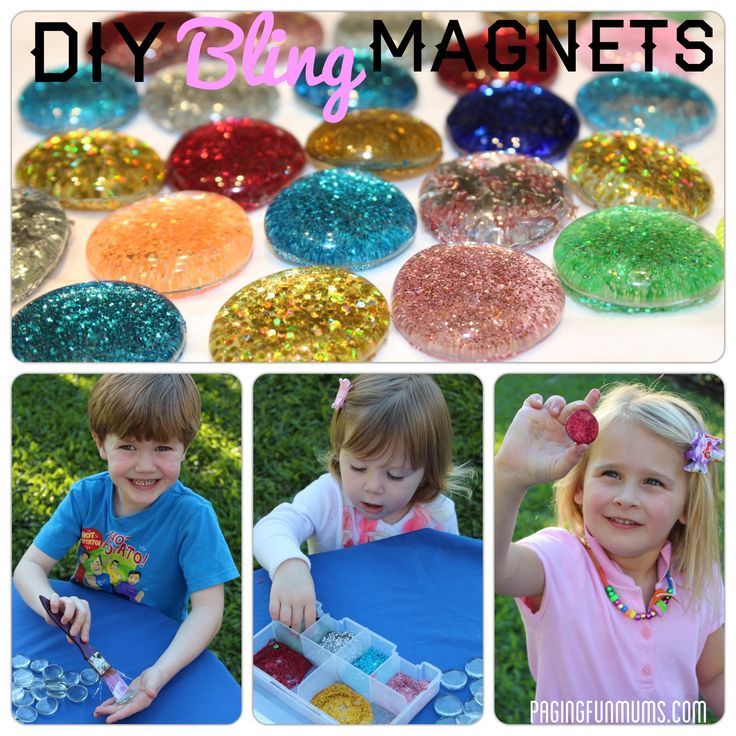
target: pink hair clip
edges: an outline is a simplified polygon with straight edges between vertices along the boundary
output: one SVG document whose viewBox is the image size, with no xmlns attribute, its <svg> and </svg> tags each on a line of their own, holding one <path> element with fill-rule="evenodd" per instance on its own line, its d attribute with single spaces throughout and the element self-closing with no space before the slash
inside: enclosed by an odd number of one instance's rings
<svg viewBox="0 0 736 736">
<path fill-rule="evenodd" d="M 343 407 L 349 392 L 352 387 L 352 384 L 350 380 L 346 378 L 340 378 L 338 391 L 335 399 L 331 406 L 332 409 L 339 410 Z"/>
<path fill-rule="evenodd" d="M 690 448 L 685 454 L 685 458 L 691 462 L 683 468 L 689 472 L 696 472 L 704 474 L 708 473 L 708 465 L 712 462 L 722 461 L 724 457 L 724 451 L 720 447 L 722 444 L 722 439 L 708 434 L 697 431 Z"/>
</svg>

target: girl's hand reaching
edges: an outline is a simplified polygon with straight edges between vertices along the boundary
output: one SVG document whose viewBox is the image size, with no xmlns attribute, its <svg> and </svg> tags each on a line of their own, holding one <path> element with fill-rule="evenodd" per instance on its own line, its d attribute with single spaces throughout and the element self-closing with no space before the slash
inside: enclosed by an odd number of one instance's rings
<svg viewBox="0 0 736 736">
<path fill-rule="evenodd" d="M 297 631 L 301 631 L 302 627 L 307 628 L 316 621 L 316 597 L 313 580 L 308 565 L 302 559 L 290 558 L 280 564 L 273 575 L 270 599 L 269 612 L 273 620 L 278 620 L 285 625 Z"/>
<path fill-rule="evenodd" d="M 577 445 L 569 438 L 565 430 L 565 422 L 572 413 L 582 409 L 593 410 L 600 398 L 600 391 L 593 387 L 584 399 L 568 403 L 560 396 L 552 395 L 545 402 L 540 394 L 533 394 L 526 399 L 522 407 L 517 413 L 507 431 L 495 461 L 497 477 L 505 475 L 507 483 L 524 490 L 534 485 L 556 481 L 566 475 L 582 458 L 589 445 Z"/>
</svg>

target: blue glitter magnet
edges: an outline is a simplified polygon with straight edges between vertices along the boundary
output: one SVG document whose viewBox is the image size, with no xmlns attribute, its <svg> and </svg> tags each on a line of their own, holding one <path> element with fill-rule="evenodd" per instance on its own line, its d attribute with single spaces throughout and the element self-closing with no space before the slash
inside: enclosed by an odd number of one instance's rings
<svg viewBox="0 0 736 736">
<path fill-rule="evenodd" d="M 484 86 L 465 95 L 456 103 L 447 118 L 448 131 L 458 148 L 469 153 L 489 151 L 501 151 L 517 153 L 552 161 L 562 158 L 579 133 L 579 120 L 573 108 L 558 96 L 539 86 L 513 82 L 503 86 L 494 87 Z"/>
<path fill-rule="evenodd" d="M 134 82 L 123 73 L 112 67 L 102 66 L 100 82 L 92 82 L 92 64 L 80 67 L 75 76 L 64 82 L 31 82 L 25 88 L 19 98 L 20 113 L 27 124 L 37 129 L 48 132 L 60 132 L 82 128 L 100 128 L 113 129 L 122 126 L 136 114 L 139 106 L 139 96 Z"/>
<path fill-rule="evenodd" d="M 380 72 L 373 70 L 373 56 L 371 51 L 355 51 L 351 79 L 355 78 L 364 69 L 366 78 L 354 89 L 350 92 L 349 109 L 387 108 L 402 109 L 411 105 L 417 97 L 418 89 L 411 73 L 397 64 L 382 60 Z M 307 104 L 321 111 L 331 95 L 339 89 L 339 84 L 329 84 L 325 81 L 311 87 L 307 82 L 306 72 L 303 71 L 295 84 L 294 89 L 298 97 Z M 328 52 L 318 52 L 315 59 L 314 76 L 321 75 L 328 56 Z M 332 73 L 339 73 L 339 65 Z"/>
<path fill-rule="evenodd" d="M 700 140 L 712 129 L 716 118 L 716 108 L 712 99 L 701 89 L 687 80 L 663 73 L 641 72 L 624 72 L 597 76 L 581 88 L 577 95 L 576 104 L 582 115 L 594 130 L 623 130 L 646 134 L 680 145 Z"/>
<path fill-rule="evenodd" d="M 12 349 L 16 358 L 22 361 L 61 362 L 161 362 L 177 360 L 183 350 L 186 334 L 186 324 L 181 314 L 171 301 L 154 290 L 137 284 L 113 281 L 95 281 L 66 286 L 44 294 L 26 305 L 12 318 Z"/>
<path fill-rule="evenodd" d="M 351 169 L 328 169 L 298 179 L 277 195 L 266 211 L 265 220 L 266 235 L 277 254 L 285 260 L 302 265 L 324 265 L 355 269 L 369 268 L 390 259 L 408 247 L 417 229 L 417 217 L 409 201 L 401 191 L 391 184 L 369 173 Z"/>
</svg>

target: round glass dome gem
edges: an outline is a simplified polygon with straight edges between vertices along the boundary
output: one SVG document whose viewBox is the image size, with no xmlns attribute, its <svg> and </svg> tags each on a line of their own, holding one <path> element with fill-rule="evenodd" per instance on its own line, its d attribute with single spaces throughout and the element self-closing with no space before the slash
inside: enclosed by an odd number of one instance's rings
<svg viewBox="0 0 736 736">
<path fill-rule="evenodd" d="M 148 83 L 143 99 L 143 106 L 153 120 L 167 130 L 183 132 L 210 122 L 216 122 L 230 117 L 241 118 L 268 119 L 274 114 L 278 101 L 278 92 L 276 87 L 264 85 L 249 85 L 241 74 L 236 74 L 233 80 L 223 88 L 215 90 L 200 89 L 187 84 L 187 64 L 181 64 L 160 70 Z M 198 65 L 198 76 L 201 81 L 211 82 L 221 80 L 226 72 L 226 65 L 215 62 L 206 62 Z"/>
<path fill-rule="evenodd" d="M 49 137 L 24 154 L 16 166 L 16 177 L 19 183 L 42 190 L 59 199 L 63 206 L 76 209 L 93 210 L 113 209 L 157 192 L 163 186 L 165 175 L 164 163 L 153 149 L 134 137 L 107 130 L 92 130 L 80 129 Z"/>
<path fill-rule="evenodd" d="M 440 685 L 447 690 L 454 691 L 461 690 L 467 684 L 468 678 L 467 674 L 460 670 L 449 670 L 442 673 L 440 680 Z"/>
<path fill-rule="evenodd" d="M 675 212 L 644 207 L 623 206 L 598 210 L 574 221 L 558 236 L 554 248 L 555 266 L 565 288 L 577 301 L 598 310 L 632 312 L 652 312 L 681 308 L 707 301 L 716 295 L 724 276 L 724 253 L 714 235 L 693 221 Z"/>
<path fill-rule="evenodd" d="M 12 319 L 12 350 L 17 359 L 23 361 L 54 362 L 155 362 L 176 360 L 182 352 L 186 334 L 186 326 L 182 315 L 167 298 L 144 286 L 122 282 L 87 282 L 67 286 L 47 293 L 26 304 Z"/>
<path fill-rule="evenodd" d="M 665 74 L 655 74 L 644 72 L 623 72 L 596 76 L 581 87 L 577 94 L 576 105 L 581 114 L 594 130 L 624 130 L 648 135 L 679 145 L 691 143 L 702 139 L 713 127 L 716 117 L 716 108 L 712 99 L 698 86 L 682 78 Z"/>
<path fill-rule="evenodd" d="M 247 211 L 261 207 L 300 173 L 307 160 L 301 145 L 291 133 L 266 121 L 246 119 L 229 119 L 201 126 L 184 134 L 173 148 L 167 163 L 167 181 L 174 189 L 208 191 L 229 197 Z"/>
<path fill-rule="evenodd" d="M 561 320 L 565 295 L 555 273 L 535 257 L 498 246 L 474 244 L 452 245 L 437 245 L 420 251 L 402 266 L 393 286 L 392 315 L 395 326 L 414 347 L 434 357 L 454 361 L 488 361 L 505 359 L 528 349 L 550 334 Z"/>
<path fill-rule="evenodd" d="M 39 190 L 28 187 L 14 189 L 12 193 L 11 252 L 12 298 L 13 303 L 24 300 L 33 293 L 55 268 L 65 250 L 71 234 L 71 227 L 65 213 L 58 200 Z"/>
<path fill-rule="evenodd" d="M 371 174 L 351 169 L 329 169 L 300 178 L 280 193 L 268 207 L 265 219 L 266 236 L 278 255 L 285 260 L 304 265 L 325 265 L 355 269 L 369 268 L 394 257 L 409 245 L 416 231 L 417 219 L 409 200 L 393 185 Z"/>
<path fill-rule="evenodd" d="M 672 210 L 693 218 L 700 218 L 710 209 L 714 196 L 714 188 L 709 177 L 694 159 L 673 145 L 648 136 L 620 131 L 598 133 L 575 144 L 568 155 L 568 172 L 572 188 L 584 202 L 594 208 L 633 205 Z"/>
<path fill-rule="evenodd" d="M 425 227 L 442 243 L 460 242 L 493 244 L 516 249 L 531 248 L 551 238 L 559 232 L 575 213 L 571 190 L 564 176 L 550 164 L 524 155 L 488 152 L 475 154 L 440 164 L 424 180 L 420 189 L 419 212 Z"/>
<path fill-rule="evenodd" d="M 358 110 L 348 113 L 344 119 L 335 123 L 323 123 L 313 130 L 306 143 L 306 150 L 309 161 L 317 168 L 348 167 L 367 171 L 387 180 L 397 180 L 410 178 L 423 174 L 438 163 L 442 156 L 442 142 L 440 136 L 430 125 L 403 111 L 380 109 Z"/>
<path fill-rule="evenodd" d="M 444 717 L 454 717 L 463 712 L 463 705 L 461 700 L 456 695 L 446 694 L 438 697 L 434 702 L 434 709 L 437 714 Z"/>
<path fill-rule="evenodd" d="M 214 193 L 185 191 L 166 194 L 139 201 L 109 215 L 96 226 L 88 239 L 86 249 L 88 265 L 95 277 L 102 280 L 123 281 L 142 284 L 170 297 L 179 296 L 205 289 L 231 277 L 242 269 L 251 256 L 253 235 L 248 215 L 231 199 Z"/>
<path fill-rule="evenodd" d="M 458 148 L 468 153 L 487 151 L 503 151 L 537 157 L 547 161 L 554 161 L 562 158 L 577 136 L 579 129 L 579 120 L 573 108 L 558 96 L 539 86 L 513 82 L 499 87 L 482 87 L 463 96 L 454 106 L 447 119 L 448 130 Z"/>
<path fill-rule="evenodd" d="M 217 313 L 210 334 L 210 350 L 214 360 L 229 362 L 342 362 L 370 360 L 384 341 L 389 325 L 389 310 L 384 296 L 366 279 L 343 270 L 324 267 L 308 267 L 281 271 L 253 282 L 232 296 Z"/>
</svg>

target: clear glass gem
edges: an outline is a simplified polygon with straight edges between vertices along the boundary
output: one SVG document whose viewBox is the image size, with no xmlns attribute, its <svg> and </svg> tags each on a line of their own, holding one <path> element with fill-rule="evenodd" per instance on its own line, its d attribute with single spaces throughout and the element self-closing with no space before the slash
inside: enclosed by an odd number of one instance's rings
<svg viewBox="0 0 736 736">
<path fill-rule="evenodd" d="M 467 674 L 459 670 L 450 670 L 442 673 L 440 681 L 440 685 L 446 689 L 452 691 L 461 690 L 467 684 L 468 678 Z"/>
<path fill-rule="evenodd" d="M 455 717 L 459 715 L 463 712 L 463 705 L 461 700 L 457 696 L 450 694 L 438 696 L 434 703 L 435 712 L 439 715 L 445 717 Z"/>
</svg>

